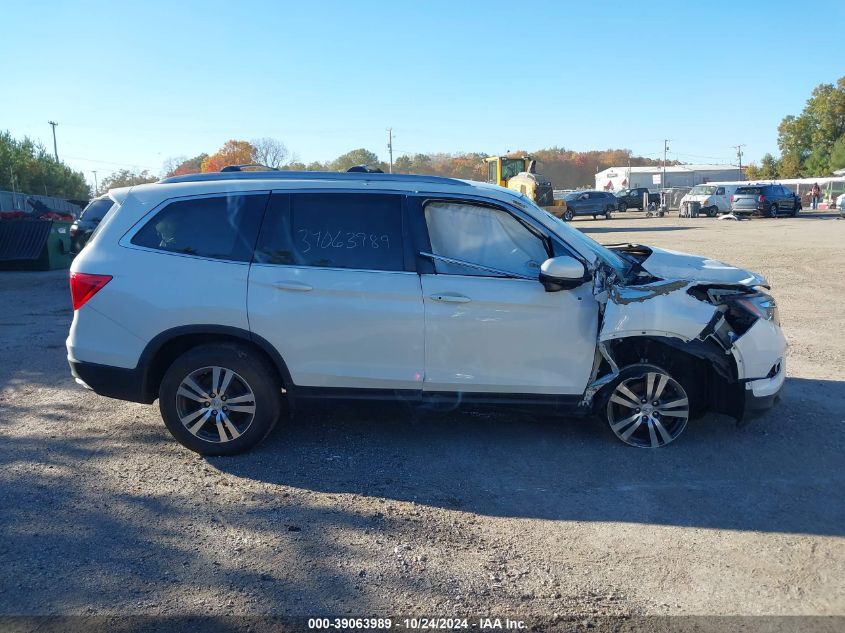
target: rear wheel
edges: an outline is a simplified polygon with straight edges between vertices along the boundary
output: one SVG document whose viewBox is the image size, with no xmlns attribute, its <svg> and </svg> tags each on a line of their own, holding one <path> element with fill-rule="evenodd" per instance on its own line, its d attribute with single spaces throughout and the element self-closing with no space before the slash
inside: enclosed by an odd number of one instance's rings
<svg viewBox="0 0 845 633">
<path fill-rule="evenodd" d="M 563 219 L 568 222 L 573 220 L 574 216 L 574 212 L 571 208 L 567 208 L 563 215 Z"/>
<path fill-rule="evenodd" d="M 612 207 L 608 206 L 605 210 L 605 212 L 604 216 L 606 220 L 608 220 L 612 219 Z"/>
<path fill-rule="evenodd" d="M 612 432 L 622 441 L 632 446 L 644 448 L 657 448 L 667 445 L 679 437 L 685 429 L 690 415 L 690 402 L 686 391 L 679 381 L 666 370 L 654 365 L 637 364 L 626 367 L 608 388 L 608 395 L 604 409 L 604 416 Z"/>
<path fill-rule="evenodd" d="M 768 216 L 771 218 L 777 218 L 778 216 L 778 204 L 776 203 L 772 203 L 769 208 L 768 211 Z"/>
<path fill-rule="evenodd" d="M 159 392 L 159 406 L 166 426 L 173 436 L 186 448 L 204 455 L 231 455 L 250 449 L 266 437 L 274 427 L 280 415 L 282 403 L 281 387 L 277 382 L 275 372 L 265 359 L 250 349 L 236 344 L 209 344 L 192 349 L 176 359 L 164 375 Z"/>
</svg>

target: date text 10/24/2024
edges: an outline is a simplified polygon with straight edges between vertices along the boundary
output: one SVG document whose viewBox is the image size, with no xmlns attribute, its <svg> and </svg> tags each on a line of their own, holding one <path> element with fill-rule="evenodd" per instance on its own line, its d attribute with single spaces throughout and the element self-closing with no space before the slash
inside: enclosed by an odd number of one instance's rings
<svg viewBox="0 0 845 633">
<path fill-rule="evenodd" d="M 506 618 L 486 617 L 474 618 L 403 618 L 399 619 L 385 618 L 308 618 L 308 628 L 314 630 L 331 630 L 335 629 L 346 630 L 383 630 L 396 629 L 419 630 L 520 630 L 528 628 L 523 620 Z"/>
</svg>

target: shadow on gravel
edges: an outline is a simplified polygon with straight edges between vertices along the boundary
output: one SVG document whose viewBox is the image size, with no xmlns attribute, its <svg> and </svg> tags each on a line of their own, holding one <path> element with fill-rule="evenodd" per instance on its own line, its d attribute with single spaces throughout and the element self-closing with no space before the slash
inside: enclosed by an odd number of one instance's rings
<svg viewBox="0 0 845 633">
<path fill-rule="evenodd" d="M 691 423 L 685 435 L 673 446 L 653 451 L 624 447 L 598 421 L 543 418 L 522 414 L 466 412 L 421 415 L 401 405 L 335 404 L 300 410 L 287 428 L 278 430 L 250 455 L 209 460 L 219 469 L 242 477 L 316 491 L 350 493 L 400 500 L 488 515 L 574 521 L 614 521 L 710 528 L 845 536 L 845 508 L 839 499 L 845 478 L 842 467 L 843 445 L 841 431 L 845 406 L 845 382 L 789 379 L 786 398 L 772 412 L 740 429 L 731 420 L 711 416 Z"/>
</svg>

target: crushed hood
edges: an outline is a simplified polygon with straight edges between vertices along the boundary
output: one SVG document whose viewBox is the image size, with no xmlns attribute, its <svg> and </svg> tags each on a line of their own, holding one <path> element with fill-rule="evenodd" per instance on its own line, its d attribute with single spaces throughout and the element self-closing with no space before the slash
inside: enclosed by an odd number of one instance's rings
<svg viewBox="0 0 845 633">
<path fill-rule="evenodd" d="M 637 257 L 641 265 L 649 274 L 662 279 L 670 279 L 719 284 L 738 284 L 748 286 L 763 286 L 769 288 L 768 283 L 763 276 L 725 263 L 717 260 L 660 248 L 635 245 L 628 245 L 620 249 Z"/>
</svg>

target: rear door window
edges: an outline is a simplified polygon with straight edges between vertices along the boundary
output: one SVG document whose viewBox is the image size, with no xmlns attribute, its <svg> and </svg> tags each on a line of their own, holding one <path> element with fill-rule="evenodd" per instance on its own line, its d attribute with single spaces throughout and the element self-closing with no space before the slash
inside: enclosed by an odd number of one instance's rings
<svg viewBox="0 0 845 633">
<path fill-rule="evenodd" d="M 167 252 L 233 261 L 247 262 L 251 260 L 259 228 L 268 197 L 267 193 L 247 195 L 225 195 L 177 200 L 169 203 L 160 211 L 132 238 L 131 243 L 135 245 Z"/>
<path fill-rule="evenodd" d="M 385 271 L 405 271 L 402 211 L 403 196 L 390 194 L 332 193 L 303 193 L 299 194 L 274 194 L 260 236 L 255 258 L 257 263 L 317 267 Z"/>
</svg>

